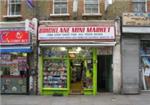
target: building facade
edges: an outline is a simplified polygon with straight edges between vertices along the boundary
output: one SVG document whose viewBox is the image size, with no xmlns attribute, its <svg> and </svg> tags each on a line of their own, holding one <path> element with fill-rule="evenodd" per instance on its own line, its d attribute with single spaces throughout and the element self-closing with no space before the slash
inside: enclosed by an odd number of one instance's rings
<svg viewBox="0 0 150 105">
<path fill-rule="evenodd" d="M 149 66 L 150 61 L 149 58 L 149 48 L 150 48 L 149 44 L 150 40 L 149 33 L 149 19 L 150 21 L 149 12 L 149 3 L 150 1 L 148 0 L 147 1 L 133 0 L 131 7 L 132 7 L 132 11 L 129 13 L 124 13 L 122 17 L 122 36 L 121 45 L 122 51 L 121 49 L 122 55 L 122 93 L 127 94 L 136 94 L 140 93 L 141 90 L 149 90 L 149 83 L 150 85 L 149 78 L 150 73 Z"/>
<path fill-rule="evenodd" d="M 38 33 L 39 49 L 39 77 L 38 86 L 39 94 L 61 94 L 65 95 L 74 94 L 91 94 L 96 95 L 97 92 L 103 91 L 107 91 L 116 93 L 120 93 L 121 83 L 121 77 L 120 54 L 120 26 L 119 19 L 113 20 L 116 14 L 112 14 L 110 20 L 105 20 L 109 17 L 107 16 L 114 7 L 108 8 L 109 4 L 104 0 L 96 0 L 92 1 L 88 0 L 51 0 L 49 1 L 40 1 L 37 3 L 38 9 L 39 15 L 38 13 L 39 25 Z M 89 56 L 82 54 L 89 50 Z M 106 32 L 109 28 L 112 31 Z M 89 33 L 89 29 L 94 30 Z M 88 73 L 89 72 L 90 77 L 88 80 Z M 48 64 L 53 66 L 49 68 Z M 89 67 L 84 66 L 89 64 Z M 56 68 L 61 69 L 56 71 Z M 59 67 L 60 64 L 63 67 Z M 99 35 L 102 35 L 101 38 Z M 87 70 L 90 69 L 90 72 Z M 94 36 L 97 34 L 98 36 Z M 80 52 L 78 51 L 80 48 Z"/>
<path fill-rule="evenodd" d="M 0 35 L 1 39 L 0 40 L 0 58 L 1 65 L 0 63 L 1 81 L 1 93 L 4 94 L 35 94 L 36 92 L 36 78 L 35 74 L 37 70 L 36 63 L 36 52 L 37 46 L 36 48 L 37 43 L 36 39 L 37 31 L 37 20 L 38 19 L 34 18 L 34 14 L 33 10 L 26 1 L 18 0 L 1 0 L 0 3 L 0 11 L 1 9 L 0 16 Z"/>
<path fill-rule="evenodd" d="M 140 0 L 112 0 L 111 4 L 106 0 L 47 0 L 43 1 L 37 0 L 2 0 L 0 4 L 1 11 L 0 14 L 0 20 L 4 22 L 9 25 L 12 21 L 22 22 L 27 23 L 32 23 L 33 18 L 39 19 L 38 34 L 32 35 L 32 45 L 34 49 L 32 53 L 35 56 L 30 56 L 29 59 L 34 59 L 36 62 L 32 68 L 33 72 L 33 77 L 28 79 L 30 85 L 29 88 L 34 86 L 33 93 L 42 94 L 61 94 L 65 95 L 72 94 L 92 94 L 94 95 L 98 92 L 105 91 L 117 93 L 135 93 L 141 89 L 142 85 L 142 80 L 137 70 L 139 70 L 137 64 L 140 60 L 138 58 L 134 57 L 136 60 L 135 68 L 130 68 L 130 65 L 128 63 L 130 56 L 126 57 L 127 54 L 123 50 L 127 50 L 128 53 L 128 46 L 124 43 L 127 42 L 126 37 L 130 39 L 130 33 L 126 28 L 124 32 L 124 27 L 129 26 L 134 26 L 133 23 L 137 26 L 142 23 L 134 23 L 133 21 L 125 24 L 123 23 L 123 37 L 121 37 L 120 25 L 120 17 L 122 17 L 122 13 L 135 12 L 149 12 L 149 0 L 142 1 Z M 136 45 L 137 45 L 141 39 L 137 39 Z M 14 27 L 10 28 L 10 24 L 9 31 L 14 29 Z M 29 31 L 28 26 L 24 26 L 28 29 L 25 31 Z M 29 65 L 33 65 L 31 60 Z M 137 38 L 141 37 L 134 34 Z M 2 28 L 6 26 L 1 24 Z M 146 34 L 145 38 L 149 38 Z M 137 54 L 138 56 L 138 50 L 136 48 Z M 89 54 L 85 53 L 89 50 Z M 130 69 L 134 69 L 132 73 Z M 131 76 L 134 72 L 135 76 Z M 77 86 L 74 90 L 74 85 Z M 123 16 L 123 21 L 124 23 L 124 15 Z M 146 42 L 140 42 L 143 43 L 148 43 Z M 146 46 L 142 44 L 141 46 Z M 32 27 L 32 24 L 29 25 Z M 53 69 L 57 69 L 56 71 Z"/>
</svg>

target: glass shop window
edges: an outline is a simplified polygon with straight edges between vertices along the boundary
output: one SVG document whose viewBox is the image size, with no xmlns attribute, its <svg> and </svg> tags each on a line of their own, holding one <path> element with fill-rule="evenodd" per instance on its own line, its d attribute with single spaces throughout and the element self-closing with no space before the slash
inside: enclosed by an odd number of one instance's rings
<svg viewBox="0 0 150 105">
<path fill-rule="evenodd" d="M 143 89 L 146 90 L 150 90 L 150 41 L 148 40 L 143 40 L 145 41 L 141 41 L 141 47 L 140 51 L 141 55 L 141 62 L 142 68 L 141 66 L 142 70 L 142 75 Z"/>
</svg>

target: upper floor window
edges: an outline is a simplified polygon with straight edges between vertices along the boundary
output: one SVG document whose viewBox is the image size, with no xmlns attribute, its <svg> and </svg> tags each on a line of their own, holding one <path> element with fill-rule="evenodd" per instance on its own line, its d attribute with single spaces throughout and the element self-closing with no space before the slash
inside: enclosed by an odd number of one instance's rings
<svg viewBox="0 0 150 105">
<path fill-rule="evenodd" d="M 21 0 L 8 0 L 8 6 L 7 15 L 13 16 L 16 15 L 20 15 L 21 11 Z"/>
<path fill-rule="evenodd" d="M 84 13 L 89 14 L 95 14 L 99 13 L 99 0 L 84 0 L 85 8 L 84 12 L 85 11 Z"/>
<path fill-rule="evenodd" d="M 54 9 L 53 13 L 56 14 L 66 14 L 67 12 L 67 0 L 54 0 Z"/>
<path fill-rule="evenodd" d="M 146 0 L 133 0 L 132 2 L 133 12 L 146 12 L 146 6 L 147 8 L 146 4 Z"/>
</svg>

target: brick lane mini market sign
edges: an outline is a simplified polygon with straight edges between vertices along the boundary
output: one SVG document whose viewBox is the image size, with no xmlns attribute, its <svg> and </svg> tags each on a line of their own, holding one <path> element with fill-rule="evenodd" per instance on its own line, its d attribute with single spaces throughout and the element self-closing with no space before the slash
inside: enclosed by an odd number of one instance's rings
<svg viewBox="0 0 150 105">
<path fill-rule="evenodd" d="M 113 39 L 115 38 L 115 34 L 114 27 L 112 26 L 86 26 L 88 27 L 80 26 L 67 26 L 69 27 L 65 26 L 40 26 L 38 30 L 39 35 L 38 36 L 38 40 L 57 40 L 61 39 L 59 40 L 66 39 L 79 39 L 84 40 L 89 39 L 93 40 L 94 39 Z"/>
<path fill-rule="evenodd" d="M 25 31 L 19 31 L 21 30 L 17 31 L 0 31 L 0 44 L 3 45 L 7 45 L 22 44 L 29 44 L 30 42 L 30 36 L 29 32 Z"/>
</svg>

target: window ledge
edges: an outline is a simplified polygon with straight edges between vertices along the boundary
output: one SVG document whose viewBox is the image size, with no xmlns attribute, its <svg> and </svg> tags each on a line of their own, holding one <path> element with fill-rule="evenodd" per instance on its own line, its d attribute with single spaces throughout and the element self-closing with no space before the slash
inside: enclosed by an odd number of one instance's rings
<svg viewBox="0 0 150 105">
<path fill-rule="evenodd" d="M 82 16 L 102 16 L 102 14 L 100 13 L 83 13 Z"/>
<path fill-rule="evenodd" d="M 23 16 L 21 15 L 4 15 L 3 18 L 21 18 Z"/>
<path fill-rule="evenodd" d="M 70 16 L 70 14 L 68 13 L 64 14 L 51 14 L 49 15 L 53 17 L 66 16 Z"/>
</svg>

